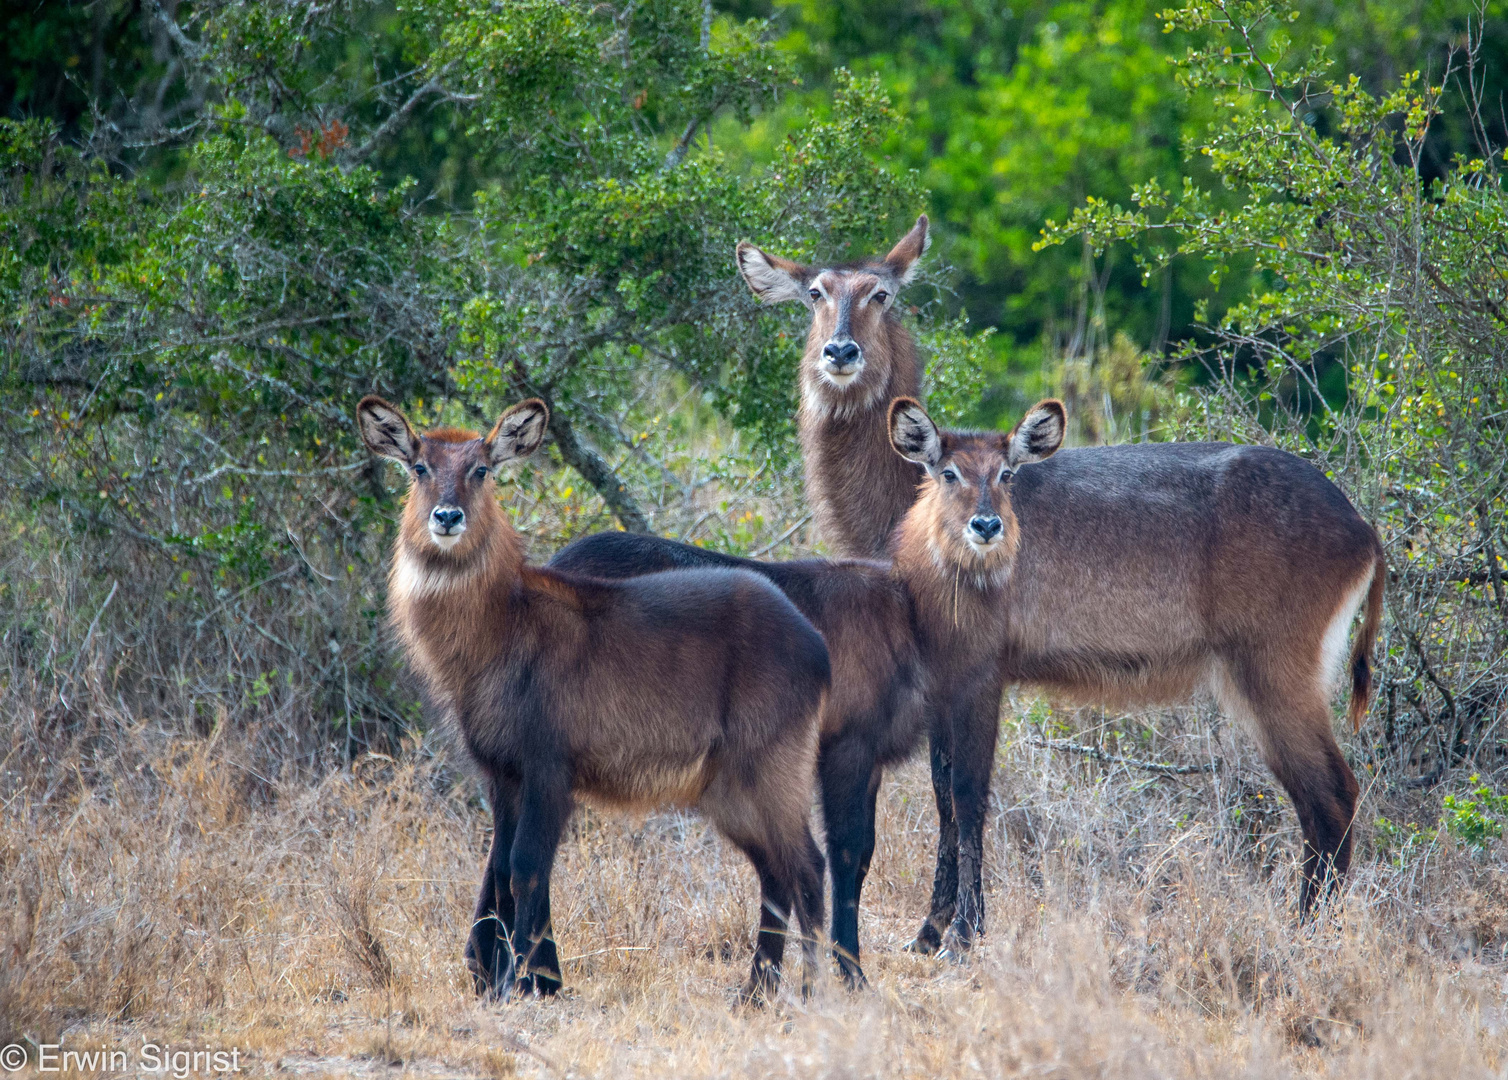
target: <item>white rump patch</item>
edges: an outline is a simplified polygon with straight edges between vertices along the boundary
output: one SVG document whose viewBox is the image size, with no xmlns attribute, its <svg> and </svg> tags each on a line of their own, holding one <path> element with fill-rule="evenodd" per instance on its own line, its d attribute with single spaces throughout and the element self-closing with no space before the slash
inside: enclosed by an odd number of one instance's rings
<svg viewBox="0 0 1508 1080">
<path fill-rule="evenodd" d="M 1319 688 L 1327 697 L 1333 693 L 1345 657 L 1349 632 L 1357 611 L 1376 571 L 1374 567 L 1345 597 L 1333 616 L 1322 639 L 1319 660 Z"/>
</svg>

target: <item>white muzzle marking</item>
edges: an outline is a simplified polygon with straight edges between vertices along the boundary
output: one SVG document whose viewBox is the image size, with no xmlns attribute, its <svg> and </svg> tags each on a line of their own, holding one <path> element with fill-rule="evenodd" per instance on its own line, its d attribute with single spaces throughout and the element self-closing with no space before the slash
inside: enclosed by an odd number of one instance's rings
<svg viewBox="0 0 1508 1080">
<path fill-rule="evenodd" d="M 972 530 L 966 530 L 964 538 L 970 549 L 977 555 L 981 557 L 986 557 L 998 547 L 1003 541 L 998 537 L 982 542 Z"/>
</svg>

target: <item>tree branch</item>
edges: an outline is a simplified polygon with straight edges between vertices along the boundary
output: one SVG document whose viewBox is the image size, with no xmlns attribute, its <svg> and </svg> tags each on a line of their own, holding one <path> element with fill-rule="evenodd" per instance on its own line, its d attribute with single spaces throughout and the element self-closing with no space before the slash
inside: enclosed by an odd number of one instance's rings
<svg viewBox="0 0 1508 1080">
<path fill-rule="evenodd" d="M 400 127 L 423 99 L 431 94 L 442 91 L 442 79 L 454 65 L 452 61 L 416 90 L 399 108 L 392 112 L 361 146 L 352 150 L 346 157 L 346 163 L 351 166 L 359 164 L 370 156 L 380 144 Z"/>
<path fill-rule="evenodd" d="M 548 429 L 553 437 L 563 460 L 597 491 L 626 532 L 650 533 L 647 517 L 606 459 L 581 441 L 571 421 L 557 405 L 551 392 L 531 381 L 521 360 L 515 359 L 511 362 L 500 362 L 499 367 L 508 374 L 509 381 L 516 391 L 536 396 L 543 400 L 550 411 Z"/>
<path fill-rule="evenodd" d="M 1218 761 L 1199 765 L 1177 766 L 1163 763 L 1144 761 L 1113 754 L 1094 746 L 1076 743 L 1065 739 L 1033 739 L 1033 745 L 1048 749 L 1077 753 L 1107 763 L 1121 764 L 1164 775 L 1188 775 L 1215 772 L 1219 766 Z"/>
<path fill-rule="evenodd" d="M 669 171 L 677 167 L 686 156 L 700 121 L 701 117 L 693 117 L 685 129 L 682 136 L 667 154 L 662 171 Z"/>
<path fill-rule="evenodd" d="M 197 60 L 203 57 L 207 50 L 205 45 L 196 43 L 189 39 L 178 24 L 162 8 L 159 0 L 148 0 L 148 6 L 157 19 L 162 23 L 168 35 L 189 58 Z"/>
<path fill-rule="evenodd" d="M 650 529 L 646 516 L 606 460 L 594 450 L 582 443 L 570 421 L 558 407 L 546 398 L 550 411 L 549 428 L 564 461 L 582 476 L 601 496 L 627 532 L 648 533 Z"/>
</svg>

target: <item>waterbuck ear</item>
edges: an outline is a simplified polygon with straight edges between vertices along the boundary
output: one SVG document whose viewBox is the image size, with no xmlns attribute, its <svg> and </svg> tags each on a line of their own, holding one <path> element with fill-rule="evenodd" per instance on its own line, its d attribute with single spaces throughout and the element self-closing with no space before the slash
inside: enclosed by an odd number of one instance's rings
<svg viewBox="0 0 1508 1080">
<path fill-rule="evenodd" d="M 1066 429 L 1066 411 L 1062 402 L 1056 399 L 1048 399 L 1036 404 L 1004 439 L 1008 466 L 1012 468 L 1046 459 L 1060 448 Z"/>
<path fill-rule="evenodd" d="M 525 458 L 534 453 L 544 441 L 549 417 L 548 408 L 542 400 L 530 398 L 515 405 L 504 412 L 484 442 L 484 452 L 490 464 L 495 467 Z"/>
<path fill-rule="evenodd" d="M 901 285 L 909 283 L 914 276 L 917 262 L 930 245 L 929 221 L 927 215 L 923 214 L 918 217 L 914 227 L 892 248 L 883 261 Z"/>
<path fill-rule="evenodd" d="M 418 458 L 421 447 L 420 441 L 404 416 L 399 410 L 380 397 L 369 395 L 359 402 L 357 411 L 360 433 L 365 444 L 372 453 L 412 466 Z"/>
<path fill-rule="evenodd" d="M 893 400 L 889 412 L 889 429 L 892 446 L 902 457 L 931 469 L 939 463 L 942 457 L 942 441 L 938 429 L 920 404 L 914 399 L 904 397 Z"/>
<path fill-rule="evenodd" d="M 768 254 L 747 241 L 740 241 L 736 247 L 735 255 L 739 271 L 756 296 L 764 303 L 771 304 L 786 301 L 805 301 L 807 297 L 805 278 L 806 269 L 793 261 Z"/>
</svg>

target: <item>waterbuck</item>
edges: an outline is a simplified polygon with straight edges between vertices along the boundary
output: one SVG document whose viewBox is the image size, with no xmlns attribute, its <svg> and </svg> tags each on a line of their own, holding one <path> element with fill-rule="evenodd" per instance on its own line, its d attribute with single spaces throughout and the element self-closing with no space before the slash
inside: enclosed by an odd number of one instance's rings
<svg viewBox="0 0 1508 1080">
<path fill-rule="evenodd" d="M 613 583 L 526 564 L 525 543 L 496 502 L 493 480 L 496 469 L 534 453 L 544 439 L 549 412 L 532 398 L 507 409 L 487 436 L 445 428 L 418 437 L 397 408 L 370 396 L 357 406 L 361 435 L 371 452 L 403 463 L 411 476 L 389 580 L 389 608 L 394 625 L 433 705 L 455 729 L 487 782 L 496 826 L 465 957 L 482 994 L 554 993 L 561 978 L 549 917 L 549 877 L 558 844 L 578 796 L 610 806 L 646 808 L 669 803 L 698 807 L 753 863 L 762 888 L 760 930 L 745 999 L 759 1001 L 775 986 L 791 912 L 801 927 L 807 981 L 816 972 L 815 938 L 823 922 L 822 857 L 807 828 L 818 714 L 831 680 L 828 652 L 818 632 L 767 579 L 740 569 L 696 569 Z"/>
<path fill-rule="evenodd" d="M 894 537 L 895 568 L 912 593 L 930 685 L 952 722 L 932 725 L 933 739 L 952 737 L 932 760 L 950 764 L 946 785 L 933 773 L 944 830 L 932 909 L 915 946 L 962 951 L 983 929 L 981 866 L 982 833 L 1003 685 L 1024 682 L 1063 697 L 1125 705 L 1184 701 L 1208 687 L 1229 714 L 1249 722 L 1266 760 L 1293 801 L 1305 840 L 1300 912 L 1307 915 L 1321 885 L 1347 870 L 1358 788 L 1331 730 L 1330 698 L 1354 614 L 1365 597 L 1365 619 L 1350 658 L 1353 725 L 1364 715 L 1370 696 L 1370 654 L 1380 622 L 1384 567 L 1379 539 L 1338 489 L 1311 464 L 1277 449 L 1216 443 L 1132 445 L 1057 451 L 1065 425 L 1061 402 L 1041 402 L 1009 434 L 939 431 L 917 401 L 902 397 L 889 407 L 888 430 L 896 453 L 926 469 L 918 497 Z"/>
<path fill-rule="evenodd" d="M 909 595 L 887 564 L 861 560 L 804 560 L 774 563 L 743 559 L 659 537 L 615 532 L 592 535 L 573 542 L 555 555 L 548 565 L 560 570 L 609 578 L 624 578 L 679 568 L 700 567 L 742 568 L 763 575 L 776 585 L 824 635 L 832 661 L 832 687 L 821 714 L 817 765 L 831 879 L 833 948 L 843 975 L 850 985 L 863 984 L 858 927 L 860 894 L 875 847 L 876 800 L 884 768 L 909 758 L 921 741 L 926 722 L 924 684 Z"/>
<path fill-rule="evenodd" d="M 944 775 L 950 786 L 934 789 L 939 809 L 949 807 L 943 838 L 956 852 L 951 863 L 940 858 L 934 893 L 944 893 L 952 905 L 954 948 L 965 948 L 983 928 L 982 867 L 983 827 L 999 725 L 998 718 L 1005 677 L 1002 647 L 1012 629 L 1011 585 L 1020 578 L 1031 543 L 1012 508 L 1017 470 L 1029 481 L 1041 463 L 1057 451 L 1066 428 L 1063 406 L 1056 400 L 1039 402 L 1009 434 L 940 432 L 914 399 L 898 398 L 892 406 L 888 435 L 896 451 L 927 469 L 919 495 L 892 537 L 895 576 L 906 584 L 915 607 L 917 636 L 929 682 L 934 785 Z M 1052 606 L 1035 613 L 1042 620 L 1053 618 Z"/>
<path fill-rule="evenodd" d="M 798 301 L 810 308 L 812 321 L 801 363 L 798 429 L 804 457 L 805 491 L 820 535 L 836 554 L 858 558 L 887 559 L 890 535 L 914 500 L 921 471 L 890 451 L 883 420 L 890 402 L 898 396 L 919 397 L 921 373 L 911 336 L 893 310 L 897 294 L 913 277 L 916 264 L 929 244 L 928 219 L 924 214 L 886 256 L 838 266 L 803 266 L 741 241 L 735 251 L 739 270 L 756 295 L 766 303 Z"/>
</svg>

